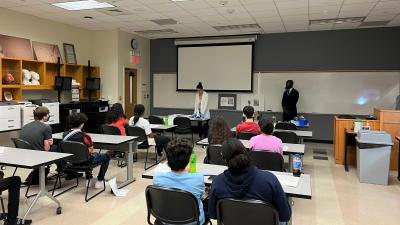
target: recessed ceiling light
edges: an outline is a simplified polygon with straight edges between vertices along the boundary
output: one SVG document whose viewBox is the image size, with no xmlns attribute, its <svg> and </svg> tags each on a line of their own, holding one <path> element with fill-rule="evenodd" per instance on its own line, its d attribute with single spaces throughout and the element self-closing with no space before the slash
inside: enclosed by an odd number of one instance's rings
<svg viewBox="0 0 400 225">
<path fill-rule="evenodd" d="M 189 1 L 187 0 L 171 0 L 169 1 L 176 2 L 180 2 Z"/>
<path fill-rule="evenodd" d="M 99 2 L 95 0 L 82 0 L 80 1 L 72 1 L 66 2 L 54 3 L 51 5 L 58 7 L 68 10 L 81 10 L 96 9 L 105 8 L 116 7 L 106 2 Z"/>
</svg>

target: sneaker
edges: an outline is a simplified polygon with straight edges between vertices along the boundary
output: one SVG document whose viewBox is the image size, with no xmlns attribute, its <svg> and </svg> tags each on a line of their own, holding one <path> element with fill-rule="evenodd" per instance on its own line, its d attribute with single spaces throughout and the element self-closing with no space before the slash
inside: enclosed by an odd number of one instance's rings
<svg viewBox="0 0 400 225">
<path fill-rule="evenodd" d="M 90 188 L 94 188 L 96 184 L 98 181 L 97 179 L 93 178 L 90 180 L 89 187 Z M 88 180 L 87 182 L 89 182 Z"/>
<path fill-rule="evenodd" d="M 104 182 L 102 181 L 97 181 L 94 186 L 95 189 L 101 189 L 106 188 L 104 186 Z"/>
</svg>

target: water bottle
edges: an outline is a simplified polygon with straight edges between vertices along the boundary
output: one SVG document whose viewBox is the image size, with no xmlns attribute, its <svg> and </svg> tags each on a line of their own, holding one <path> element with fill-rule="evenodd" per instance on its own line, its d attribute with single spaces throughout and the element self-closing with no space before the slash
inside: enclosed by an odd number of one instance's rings
<svg viewBox="0 0 400 225">
<path fill-rule="evenodd" d="M 193 151 L 191 155 L 189 165 L 190 169 L 190 173 L 196 173 L 196 165 L 197 157 L 194 151 Z"/>
<path fill-rule="evenodd" d="M 164 125 L 167 126 L 168 126 L 168 116 L 164 116 Z"/>
<path fill-rule="evenodd" d="M 275 113 L 272 117 L 272 123 L 274 124 L 274 128 L 276 124 L 276 118 Z"/>
<path fill-rule="evenodd" d="M 302 166 L 301 158 L 299 154 L 295 154 L 293 157 L 293 175 L 297 177 L 300 177 Z"/>
</svg>

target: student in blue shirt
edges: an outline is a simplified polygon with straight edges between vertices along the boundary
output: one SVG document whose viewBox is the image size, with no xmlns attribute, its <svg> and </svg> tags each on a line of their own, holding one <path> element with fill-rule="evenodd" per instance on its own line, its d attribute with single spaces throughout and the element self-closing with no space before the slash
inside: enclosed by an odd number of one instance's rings
<svg viewBox="0 0 400 225">
<path fill-rule="evenodd" d="M 178 139 L 176 140 L 170 141 L 167 147 L 166 152 L 168 162 L 168 166 L 171 168 L 171 172 L 157 173 L 154 175 L 153 180 L 154 185 L 170 188 L 176 188 L 182 190 L 187 191 L 191 193 L 197 198 L 199 206 L 200 216 L 200 224 L 204 224 L 205 220 L 202 198 L 204 194 L 205 188 L 203 174 L 195 173 L 189 173 L 187 167 L 189 163 L 190 157 L 193 151 L 191 143 L 186 139 Z"/>
<path fill-rule="evenodd" d="M 238 139 L 230 138 L 223 143 L 222 148 L 222 156 L 228 167 L 223 173 L 214 178 L 209 195 L 208 215 L 212 218 L 217 218 L 217 204 L 219 200 L 227 198 L 244 199 L 252 199 L 261 200 L 270 203 L 275 207 L 279 214 L 280 225 L 284 224 L 291 219 L 291 209 L 282 187 L 276 176 L 269 172 L 260 170 L 251 163 L 248 152 L 241 142 Z"/>
</svg>

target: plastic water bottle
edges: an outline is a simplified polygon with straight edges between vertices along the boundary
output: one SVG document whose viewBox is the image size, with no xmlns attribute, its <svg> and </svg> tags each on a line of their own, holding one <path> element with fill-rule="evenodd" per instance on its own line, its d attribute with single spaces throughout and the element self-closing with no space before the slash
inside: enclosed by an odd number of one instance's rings
<svg viewBox="0 0 400 225">
<path fill-rule="evenodd" d="M 197 157 L 194 151 L 193 151 L 191 155 L 189 165 L 190 169 L 190 173 L 196 173 L 196 165 Z"/>
<path fill-rule="evenodd" d="M 275 127 L 276 123 L 276 118 L 275 113 L 272 117 L 272 121 Z"/>
<path fill-rule="evenodd" d="M 168 126 L 168 116 L 164 116 L 164 125 L 167 126 Z"/>
<path fill-rule="evenodd" d="M 299 154 L 295 154 L 293 157 L 293 175 L 297 177 L 299 177 L 301 174 L 302 165 L 301 158 Z"/>
</svg>

